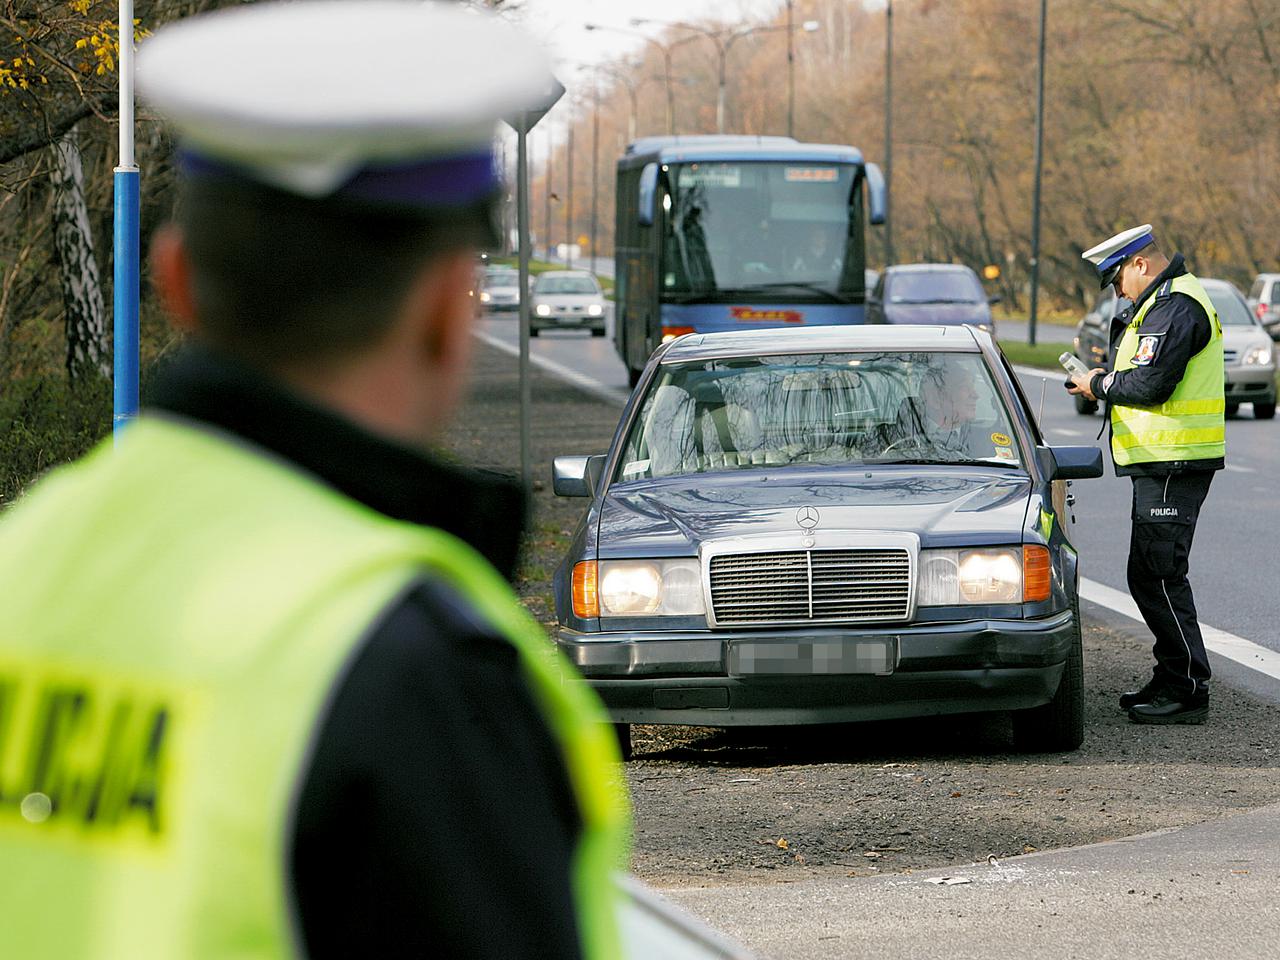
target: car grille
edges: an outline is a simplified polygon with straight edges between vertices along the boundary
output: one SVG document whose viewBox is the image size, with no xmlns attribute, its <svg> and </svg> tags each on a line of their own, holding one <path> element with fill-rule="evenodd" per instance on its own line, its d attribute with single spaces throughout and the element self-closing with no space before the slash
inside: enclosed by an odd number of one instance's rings
<svg viewBox="0 0 1280 960">
<path fill-rule="evenodd" d="M 900 621 L 909 617 L 912 576 L 910 554 L 906 549 L 845 549 L 837 550 L 803 550 L 712 556 L 709 570 L 713 617 L 717 624 Z"/>
</svg>

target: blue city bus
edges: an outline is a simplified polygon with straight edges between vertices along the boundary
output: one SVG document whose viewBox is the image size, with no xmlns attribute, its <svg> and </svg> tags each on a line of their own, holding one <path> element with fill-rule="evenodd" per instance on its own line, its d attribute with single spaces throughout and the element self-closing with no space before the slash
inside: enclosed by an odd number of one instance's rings
<svg viewBox="0 0 1280 960">
<path fill-rule="evenodd" d="M 881 224 L 885 217 L 885 184 L 880 170 L 851 146 L 801 143 L 789 137 L 693 136 L 644 138 L 631 143 L 617 164 L 614 341 L 634 386 L 650 354 L 661 342 L 684 333 L 803 324 L 856 324 L 864 322 L 866 250 L 865 223 Z M 864 181 L 869 209 L 864 216 Z"/>
</svg>

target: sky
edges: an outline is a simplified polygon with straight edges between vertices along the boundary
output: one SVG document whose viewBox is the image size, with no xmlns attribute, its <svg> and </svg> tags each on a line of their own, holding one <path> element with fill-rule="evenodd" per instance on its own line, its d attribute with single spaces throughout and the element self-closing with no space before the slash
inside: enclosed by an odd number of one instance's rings
<svg viewBox="0 0 1280 960">
<path fill-rule="evenodd" d="M 623 30 L 643 32 L 655 36 L 661 32 L 659 24 L 631 27 L 630 20 L 637 17 L 658 21 L 698 20 L 708 18 L 721 20 L 744 19 L 766 15 L 782 6 L 782 0 L 614 0 L 524 0 L 521 21 L 530 31 L 548 46 L 565 75 L 573 71 L 578 63 L 591 63 L 614 58 L 645 46 L 643 39 L 610 30 L 587 31 L 584 26 L 587 22 Z"/>
</svg>

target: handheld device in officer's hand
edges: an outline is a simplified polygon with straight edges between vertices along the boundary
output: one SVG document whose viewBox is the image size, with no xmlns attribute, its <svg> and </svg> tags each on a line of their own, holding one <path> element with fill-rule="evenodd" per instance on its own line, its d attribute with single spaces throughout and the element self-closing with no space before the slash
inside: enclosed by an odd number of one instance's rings
<svg viewBox="0 0 1280 960">
<path fill-rule="evenodd" d="M 1064 351 L 1057 360 L 1062 366 L 1066 367 L 1066 371 L 1072 376 L 1088 376 L 1089 368 L 1080 362 L 1080 358 L 1069 351 Z"/>
</svg>

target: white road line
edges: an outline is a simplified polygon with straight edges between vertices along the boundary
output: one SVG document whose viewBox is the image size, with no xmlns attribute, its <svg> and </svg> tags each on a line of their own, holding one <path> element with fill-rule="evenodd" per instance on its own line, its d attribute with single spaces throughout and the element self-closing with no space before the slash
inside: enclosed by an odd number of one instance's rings
<svg viewBox="0 0 1280 960">
<path fill-rule="evenodd" d="M 1201 622 L 1200 627 L 1205 645 L 1209 651 L 1277 680 L 1280 680 L 1280 653 L 1261 646 L 1238 636 L 1208 625 Z M 1143 622 L 1140 612 L 1129 594 L 1085 578 L 1080 578 L 1080 594 L 1083 598 L 1139 622 Z"/>
<path fill-rule="evenodd" d="M 557 377 L 570 383 L 588 393 L 613 403 L 625 404 L 630 395 L 618 389 L 609 387 L 601 382 L 561 364 L 535 354 L 531 351 L 529 356 L 530 362 Z M 489 345 L 513 356 L 519 356 L 519 347 L 496 337 L 478 330 L 473 330 L 474 336 Z"/>
<path fill-rule="evenodd" d="M 1225 469 L 1232 472 L 1249 473 L 1254 473 L 1256 472 L 1255 468 L 1241 466 L 1233 464 L 1226 464 Z"/>
<path fill-rule="evenodd" d="M 1054 432 L 1068 436 L 1075 437 L 1084 436 L 1083 432 L 1067 428 L 1057 427 L 1051 428 Z"/>
</svg>

